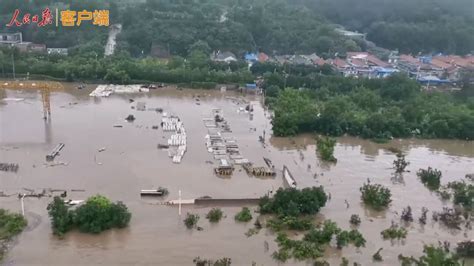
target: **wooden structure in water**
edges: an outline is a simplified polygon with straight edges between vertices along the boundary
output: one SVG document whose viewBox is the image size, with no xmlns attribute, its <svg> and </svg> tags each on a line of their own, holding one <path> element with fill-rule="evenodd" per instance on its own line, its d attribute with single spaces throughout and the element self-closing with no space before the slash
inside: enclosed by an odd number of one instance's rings
<svg viewBox="0 0 474 266">
<path fill-rule="evenodd" d="M 252 175 L 256 177 L 272 177 L 276 175 L 275 171 L 272 170 L 265 167 L 253 167 L 252 163 L 244 163 L 246 164 L 242 164 L 243 168 L 244 168 L 248 175 Z"/>
<path fill-rule="evenodd" d="M 231 176 L 235 168 L 230 164 L 228 162 L 226 159 L 220 159 L 220 165 L 216 168 L 214 169 L 215 173 L 216 174 L 222 176 Z"/>
</svg>

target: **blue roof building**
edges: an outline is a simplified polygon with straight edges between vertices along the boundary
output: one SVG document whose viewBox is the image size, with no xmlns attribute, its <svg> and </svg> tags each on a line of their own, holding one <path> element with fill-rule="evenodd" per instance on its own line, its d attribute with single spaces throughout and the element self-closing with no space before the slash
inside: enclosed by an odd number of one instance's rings
<svg viewBox="0 0 474 266">
<path fill-rule="evenodd" d="M 253 63 L 258 61 L 258 55 L 256 53 L 252 53 L 248 52 L 244 55 L 244 59 L 249 62 Z"/>
</svg>

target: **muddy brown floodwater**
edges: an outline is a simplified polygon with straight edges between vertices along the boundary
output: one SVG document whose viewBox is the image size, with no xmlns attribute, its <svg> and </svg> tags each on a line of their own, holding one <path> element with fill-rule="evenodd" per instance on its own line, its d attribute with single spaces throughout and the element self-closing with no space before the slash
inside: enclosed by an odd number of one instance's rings
<svg viewBox="0 0 474 266">
<path fill-rule="evenodd" d="M 234 265 L 278 265 L 270 256 L 277 249 L 274 233 L 264 229 L 248 238 L 244 234 L 254 223 L 238 224 L 232 219 L 240 206 L 221 207 L 227 217 L 218 224 L 212 226 L 204 217 L 211 207 L 183 206 L 183 213 L 190 211 L 201 215 L 199 223 L 205 230 L 199 231 L 186 229 L 176 207 L 159 205 L 157 199 L 140 199 L 139 190 L 166 186 L 171 194 L 165 199 L 177 199 L 179 189 L 185 199 L 206 196 L 225 198 L 258 197 L 283 185 L 281 170 L 284 164 L 289 167 L 300 187 L 323 185 L 332 198 L 318 216 L 336 221 L 342 229 L 350 229 L 349 220 L 351 214 L 359 214 L 362 219 L 360 230 L 367 240 L 366 248 L 327 249 L 326 258 L 332 265 L 339 265 L 342 256 L 365 265 L 372 265 L 372 254 L 382 247 L 383 265 L 398 265 L 397 254 L 421 255 L 423 245 L 445 240 L 453 243 L 474 237 L 471 231 L 451 231 L 431 221 L 431 211 L 440 210 L 446 205 L 434 194 L 429 192 L 416 177 L 415 170 L 432 166 L 442 170 L 444 182 L 462 179 L 466 173 L 474 172 L 474 142 L 446 140 L 398 140 L 382 145 L 351 137 L 339 138 L 335 151 L 337 164 L 329 165 L 321 162 L 316 158 L 314 140 L 309 134 L 294 138 L 271 138 L 271 124 L 257 98 L 247 97 L 256 107 L 252 121 L 248 114 L 238 113 L 239 105 L 227 98 L 237 94 L 212 91 L 164 89 L 138 95 L 113 95 L 108 98 L 94 98 L 87 96 L 91 89 L 81 90 L 69 88 L 51 94 L 52 119 L 50 123 L 44 123 L 40 93 L 30 90 L 0 90 L 0 141 L 0 161 L 21 164 L 17 174 L 0 172 L 0 190 L 8 194 L 24 192 L 23 188 L 85 189 L 85 192 L 69 192 L 68 199 L 83 199 L 98 193 L 125 203 L 133 214 L 130 226 L 122 230 L 111 230 L 98 235 L 88 235 L 75 232 L 68 233 L 64 240 L 52 236 L 46 207 L 51 198 L 25 198 L 26 215 L 30 223 L 28 229 L 21 234 L 10 250 L 4 264 L 12 265 L 191 265 L 194 257 L 211 258 L 231 257 Z M 209 117 L 212 108 L 222 108 L 241 149 L 242 154 L 257 165 L 264 165 L 263 156 L 270 158 L 280 171 L 275 179 L 249 178 L 239 167 L 231 178 L 218 178 L 213 173 L 213 165 L 205 162 L 212 159 L 204 144 L 205 129 L 202 118 Z M 132 110 L 129 98 L 147 103 L 147 108 L 161 107 L 166 111 L 180 116 L 185 125 L 188 136 L 188 149 L 181 164 L 173 164 L 165 151 L 157 149 L 157 144 L 166 142 L 162 130 L 153 130 L 151 126 L 160 124 L 161 117 L 157 112 Z M 372 212 L 361 205 L 359 188 L 367 179 L 391 187 L 393 202 L 386 212 Z M 399 221 L 401 210 L 408 205 L 412 207 L 415 220 L 420 216 L 422 206 L 430 210 L 428 222 L 424 227 L 415 222 L 408 228 L 408 235 L 405 241 L 382 241 L 380 232 L 391 225 L 391 221 Z M 385 150 L 389 146 L 400 148 L 406 153 L 410 172 L 404 174 L 402 179 L 392 179 L 394 154 Z M 51 167 L 45 167 L 45 155 L 59 142 L 67 144 L 56 160 L 68 164 Z M 17 212 L 21 209 L 19 200 L 15 197 L 0 198 L 0 206 Z M 264 147 L 257 140 L 264 129 L 268 146 Z M 136 121 L 129 124 L 123 120 L 129 114 L 135 115 Z M 305 265 L 305 262 L 289 261 L 286 265 Z M 195 95 L 200 95 L 200 105 L 196 104 Z M 120 123 L 124 128 L 113 128 Z M 11 98 L 24 98 L 17 102 Z M 351 205 L 346 208 L 345 199 Z M 97 152 L 105 146 L 105 151 Z"/>
</svg>

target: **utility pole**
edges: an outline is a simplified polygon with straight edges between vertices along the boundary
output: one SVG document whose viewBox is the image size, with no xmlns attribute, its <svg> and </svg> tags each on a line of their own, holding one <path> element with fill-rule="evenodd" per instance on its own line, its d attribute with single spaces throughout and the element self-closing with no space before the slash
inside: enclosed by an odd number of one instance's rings
<svg viewBox="0 0 474 266">
<path fill-rule="evenodd" d="M 182 206 L 181 200 L 182 202 L 181 197 L 181 190 L 179 190 L 179 197 L 178 201 L 179 209 L 179 216 L 181 216 L 181 204 Z"/>
<path fill-rule="evenodd" d="M 21 201 L 22 216 L 26 215 L 25 214 L 24 203 L 24 197 L 27 195 L 23 194 L 22 194 L 20 199 Z"/>
<path fill-rule="evenodd" d="M 12 51 L 12 61 L 13 75 L 13 79 L 16 79 L 15 74 L 15 68 L 14 55 L 14 51 Z"/>
</svg>

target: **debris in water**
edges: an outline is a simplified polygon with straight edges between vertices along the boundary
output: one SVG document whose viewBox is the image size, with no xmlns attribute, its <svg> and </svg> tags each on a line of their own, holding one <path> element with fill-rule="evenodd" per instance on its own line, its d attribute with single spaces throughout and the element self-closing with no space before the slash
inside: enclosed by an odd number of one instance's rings
<svg viewBox="0 0 474 266">
<path fill-rule="evenodd" d="M 160 127 L 158 125 L 154 125 L 153 127 L 152 125 L 152 129 L 156 130 Z"/>
<path fill-rule="evenodd" d="M 0 171 L 11 172 L 17 172 L 19 168 L 19 165 L 14 163 L 0 163 Z"/>
<path fill-rule="evenodd" d="M 117 128 L 123 128 L 123 125 L 115 125 L 112 127 Z"/>
<path fill-rule="evenodd" d="M 165 196 L 169 194 L 168 190 L 166 188 L 160 187 L 158 189 L 148 190 L 141 190 L 140 193 L 141 196 Z"/>
<path fill-rule="evenodd" d="M 68 162 L 64 162 L 58 161 L 58 162 L 45 163 L 43 164 L 47 167 L 64 166 L 67 166 L 69 163 Z"/>
<path fill-rule="evenodd" d="M 162 144 L 158 144 L 158 149 L 169 149 L 169 145 Z"/>
<path fill-rule="evenodd" d="M 61 143 L 59 143 L 53 150 L 50 154 L 46 155 L 46 159 L 47 161 L 51 161 L 54 160 L 55 157 L 59 155 L 59 153 L 65 146 L 65 144 Z"/>
<path fill-rule="evenodd" d="M 98 152 L 102 152 L 106 150 L 106 149 L 107 148 L 103 147 L 99 149 Z"/>
<path fill-rule="evenodd" d="M 135 119 L 134 115 L 129 114 L 131 115 L 129 115 L 124 119 L 129 122 L 133 122 L 136 118 Z"/>
</svg>

